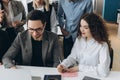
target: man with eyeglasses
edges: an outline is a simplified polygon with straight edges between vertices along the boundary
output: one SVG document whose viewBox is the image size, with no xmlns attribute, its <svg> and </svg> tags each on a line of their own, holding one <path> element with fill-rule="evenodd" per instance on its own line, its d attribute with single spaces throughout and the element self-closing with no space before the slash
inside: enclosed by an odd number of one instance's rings
<svg viewBox="0 0 120 80">
<path fill-rule="evenodd" d="M 18 64 L 23 65 L 33 66 L 50 67 L 56 67 L 59 63 L 59 59 L 61 59 L 62 50 L 58 42 L 58 36 L 55 34 L 51 32 L 47 31 L 44 30 L 46 25 L 45 17 L 44 13 L 38 10 L 32 10 L 28 15 L 27 20 L 28 30 L 24 31 L 23 33 L 19 33 L 18 35 L 9 49 L 4 56 L 2 60 L 5 67 L 8 68 L 16 68 L 15 64 L 20 65 Z"/>
</svg>

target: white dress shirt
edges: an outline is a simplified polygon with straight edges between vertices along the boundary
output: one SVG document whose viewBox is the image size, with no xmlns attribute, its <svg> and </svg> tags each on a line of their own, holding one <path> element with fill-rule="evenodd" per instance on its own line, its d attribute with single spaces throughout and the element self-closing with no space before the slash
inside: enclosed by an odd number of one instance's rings
<svg viewBox="0 0 120 80">
<path fill-rule="evenodd" d="M 108 75 L 110 68 L 109 70 L 110 61 L 109 50 L 108 46 L 106 42 L 104 42 L 101 44 L 96 41 L 97 40 L 92 39 L 88 41 L 87 42 L 85 38 L 77 38 L 73 47 L 71 53 L 67 58 L 68 59 L 63 60 L 63 62 L 61 64 L 67 67 L 68 67 L 75 64 L 77 62 L 79 66 L 79 71 L 86 72 L 92 74 L 90 73 L 97 75 L 102 76 L 104 76 L 102 77 L 107 76 L 107 73 Z"/>
</svg>

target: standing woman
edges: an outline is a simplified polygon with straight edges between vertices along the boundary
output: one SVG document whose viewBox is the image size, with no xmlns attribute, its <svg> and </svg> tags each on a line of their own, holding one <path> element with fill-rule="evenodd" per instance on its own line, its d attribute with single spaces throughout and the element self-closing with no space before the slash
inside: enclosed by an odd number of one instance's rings
<svg viewBox="0 0 120 80">
<path fill-rule="evenodd" d="M 45 30 L 50 31 L 56 33 L 57 33 L 57 26 L 58 20 L 57 22 L 56 14 L 55 10 L 53 6 L 49 4 L 49 0 L 33 0 L 33 2 L 29 3 L 28 6 L 28 12 L 30 12 L 30 11 L 35 9 L 36 10 L 40 10 L 45 13 L 46 17 L 46 23 L 47 21 L 46 26 Z"/>
<path fill-rule="evenodd" d="M 18 32 L 22 32 L 24 29 L 23 25 L 25 24 L 26 20 L 26 13 L 23 5 L 21 1 L 7 0 L 1 0 L 1 3 L 3 6 L 2 10 L 4 11 L 5 19 L 3 22 L 7 22 L 6 23 L 7 26 L 3 26 L 2 29 L 7 31 L 11 39 L 11 43 L 13 41 L 16 36 Z M 15 21 L 15 17 L 20 14 L 21 12 L 21 15 L 18 20 L 17 18 Z"/>
<path fill-rule="evenodd" d="M 104 77 L 108 75 L 110 69 L 109 68 L 110 64 L 109 47 L 108 47 L 109 45 L 108 34 L 106 30 L 106 27 L 101 17 L 94 13 L 89 13 L 82 16 L 82 17 L 80 21 L 79 30 L 79 36 L 77 37 L 73 47 L 70 55 L 57 67 L 59 72 L 65 72 L 63 71 L 71 72 L 75 72 L 79 71 L 84 72 L 91 74 L 92 74 Z M 75 65 L 77 61 L 78 65 Z M 69 68 L 70 67 L 72 68 Z"/>
</svg>

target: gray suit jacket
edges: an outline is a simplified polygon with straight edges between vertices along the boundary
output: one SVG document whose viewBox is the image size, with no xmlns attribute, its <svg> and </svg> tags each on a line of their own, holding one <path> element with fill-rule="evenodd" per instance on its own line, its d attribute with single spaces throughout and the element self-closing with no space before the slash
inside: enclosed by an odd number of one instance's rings
<svg viewBox="0 0 120 80">
<path fill-rule="evenodd" d="M 2 60 L 5 67 L 8 68 L 15 65 L 14 61 L 15 61 L 16 58 L 18 58 L 18 55 L 21 56 L 21 61 L 20 65 L 31 65 L 32 52 L 32 48 L 31 37 L 29 33 L 27 32 L 29 31 L 24 31 L 23 33 L 19 33 L 18 35 L 11 46 L 8 50 L 4 56 Z M 45 67 L 56 67 L 59 63 L 59 58 L 61 59 L 62 50 L 59 44 L 58 40 L 58 36 L 55 34 L 51 32 L 45 31 L 43 35 L 42 46 L 42 55 L 43 63 Z"/>
</svg>

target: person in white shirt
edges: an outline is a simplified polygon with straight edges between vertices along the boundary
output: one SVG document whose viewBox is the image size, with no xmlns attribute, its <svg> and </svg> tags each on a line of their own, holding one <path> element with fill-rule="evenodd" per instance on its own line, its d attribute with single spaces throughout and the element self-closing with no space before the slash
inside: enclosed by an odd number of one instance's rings
<svg viewBox="0 0 120 80">
<path fill-rule="evenodd" d="M 80 20 L 78 35 L 78 37 L 77 37 L 73 47 L 71 53 L 67 58 L 62 61 L 62 63 L 57 66 L 58 71 L 62 73 L 67 72 L 74 72 L 81 71 L 83 72 L 92 74 L 104 77 L 107 76 L 110 70 L 109 68 L 110 64 L 109 47 L 108 33 L 107 33 L 105 24 L 103 19 L 98 15 L 94 13 L 88 13 L 84 15 L 83 15 L 81 19 Z"/>
</svg>

